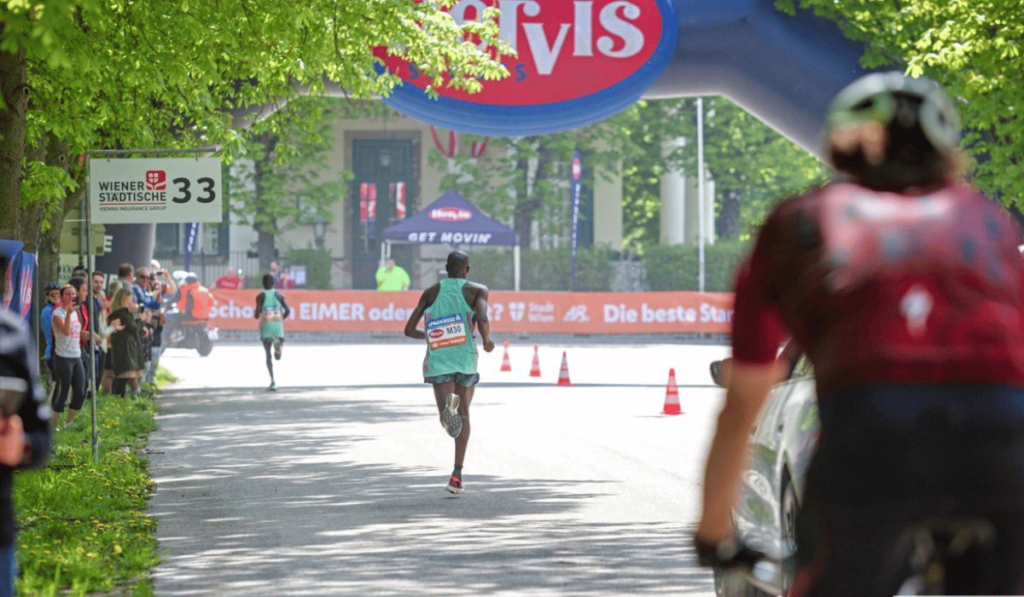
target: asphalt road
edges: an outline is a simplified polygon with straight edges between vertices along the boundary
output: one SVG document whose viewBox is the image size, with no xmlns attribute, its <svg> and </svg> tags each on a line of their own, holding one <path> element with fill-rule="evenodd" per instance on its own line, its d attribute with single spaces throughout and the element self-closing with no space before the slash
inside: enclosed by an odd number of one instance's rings
<svg viewBox="0 0 1024 597">
<path fill-rule="evenodd" d="M 707 364 L 726 353 L 725 347 L 665 345 L 541 346 L 541 378 L 528 376 L 533 346 L 511 347 L 512 373 L 499 372 L 502 348 L 481 357 L 482 382 L 472 405 L 472 434 L 464 470 L 465 493 L 456 499 L 443 490 L 452 466 L 453 444 L 440 426 L 431 393 L 420 377 L 421 345 L 286 345 L 284 357 L 276 366 L 279 392 L 265 392 L 268 379 L 260 346 L 219 346 L 205 359 L 190 351 L 168 350 L 162 363 L 182 379 L 161 395 L 158 427 L 150 439 L 151 472 L 158 486 L 149 512 L 159 519 L 158 537 L 163 558 L 153 577 L 158 597 L 184 596 L 485 595 L 492 596 L 713 595 L 711 575 L 696 566 L 688 541 L 698 512 L 701 469 L 723 392 L 709 385 Z M 683 415 L 662 416 L 669 368 L 676 369 Z M 567 353 L 572 387 L 555 387 L 562 351 Z"/>
</svg>

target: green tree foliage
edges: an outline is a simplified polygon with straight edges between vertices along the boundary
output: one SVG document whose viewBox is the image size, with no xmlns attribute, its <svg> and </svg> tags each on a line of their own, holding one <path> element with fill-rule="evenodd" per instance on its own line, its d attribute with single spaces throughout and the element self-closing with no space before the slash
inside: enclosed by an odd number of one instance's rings
<svg viewBox="0 0 1024 597">
<path fill-rule="evenodd" d="M 642 100 L 629 109 L 613 117 L 623 136 L 625 142 L 621 144 L 624 154 L 622 166 L 623 182 L 623 244 L 627 247 L 642 252 L 645 247 L 657 245 L 660 241 L 661 177 L 671 168 L 682 168 L 682 154 L 665 156 L 663 150 L 663 142 L 694 134 L 691 120 L 678 115 L 680 110 L 687 110 L 687 100 L 668 100 L 648 101 Z"/>
<path fill-rule="evenodd" d="M 866 42 L 867 50 L 861 62 L 868 68 L 900 67 L 915 76 L 924 75 L 942 82 L 957 101 L 965 127 L 964 147 L 975 159 L 973 174 L 975 185 L 1009 205 L 1024 207 L 1020 182 L 1024 177 L 1024 121 L 1017 117 L 1024 109 L 1024 99 L 1018 87 L 1024 78 L 1024 23 L 1019 0 L 859 0 L 855 2 L 836 2 L 832 0 L 779 0 L 776 6 L 791 13 L 797 7 L 808 9 L 837 23 L 849 38 Z"/>
<path fill-rule="evenodd" d="M 828 168 L 816 157 L 772 129 L 724 97 L 705 98 L 705 162 L 715 184 L 717 199 L 716 211 L 719 236 L 727 240 L 747 238 L 765 218 L 769 210 L 781 199 L 800 192 L 827 179 Z M 690 143 L 686 164 L 694 164 L 696 144 Z M 689 171 L 697 171 L 694 165 Z"/>
<path fill-rule="evenodd" d="M 334 166 L 327 162 L 334 145 L 333 126 L 338 120 L 343 104 L 334 98 L 306 97 L 292 101 L 274 114 L 242 133 L 245 140 L 230 171 L 228 196 L 231 212 L 236 220 L 251 225 L 258 234 L 258 249 L 261 269 L 266 269 L 275 254 L 275 236 L 299 225 L 309 224 L 316 215 L 331 220 L 329 207 L 345 194 L 350 173 L 344 172 L 340 177 L 328 180 L 322 179 L 322 173 L 334 171 Z"/>
<path fill-rule="evenodd" d="M 245 151 L 246 139 L 239 130 L 265 116 L 264 105 L 282 105 L 300 94 L 318 95 L 338 88 L 353 99 L 387 95 L 399 80 L 391 74 L 377 71 L 376 47 L 414 62 L 437 84 L 472 90 L 480 89 L 481 82 L 507 75 L 496 54 L 507 49 L 499 40 L 495 11 L 485 11 L 477 21 L 459 25 L 444 11 L 454 0 L 425 3 L 366 0 L 355 2 L 279 2 L 275 0 L 148 0 L 142 3 L 129 0 L 0 0 L 0 69 L 3 73 L 0 129 L 0 237 L 22 238 L 31 250 L 36 247 L 44 213 L 26 206 L 49 202 L 48 211 L 60 211 L 77 202 L 82 189 L 82 161 L 76 158 L 89 150 L 218 146 L 224 159 Z"/>
<path fill-rule="evenodd" d="M 815 157 L 723 97 L 704 98 L 704 160 L 710 176 L 716 187 L 716 214 L 719 236 L 725 239 L 746 238 L 763 220 L 768 211 L 778 200 L 823 181 L 828 169 Z M 639 251 L 658 244 L 661 206 L 660 178 L 669 169 L 681 169 L 688 174 L 697 172 L 697 152 L 696 101 L 694 97 L 674 100 L 643 101 L 613 119 L 624 135 L 624 243 Z M 663 150 L 665 143 L 681 137 L 687 138 L 688 142 L 666 154 Z"/>
</svg>

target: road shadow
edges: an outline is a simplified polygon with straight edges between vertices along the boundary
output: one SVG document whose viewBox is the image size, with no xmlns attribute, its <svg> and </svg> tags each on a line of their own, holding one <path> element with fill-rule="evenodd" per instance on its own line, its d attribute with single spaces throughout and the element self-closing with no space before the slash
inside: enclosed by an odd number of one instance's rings
<svg viewBox="0 0 1024 597">
<path fill-rule="evenodd" d="M 695 566 L 687 525 L 663 523 L 601 524 L 582 522 L 575 516 L 588 500 L 611 491 L 608 480 L 570 480 L 474 475 L 466 493 L 457 499 L 444 492 L 436 468 L 368 464 L 345 459 L 346 449 L 373 438 L 358 432 L 359 426 L 399 423 L 423 417 L 423 409 L 331 392 L 328 396 L 306 388 L 270 399 L 235 389 L 198 392 L 170 392 L 160 398 L 159 428 L 149 444 L 151 472 L 158 486 L 148 512 L 159 520 L 158 536 L 164 560 L 154 572 L 155 596 L 264 596 L 551 595 L 580 596 L 708 594 L 711 575 Z"/>
</svg>

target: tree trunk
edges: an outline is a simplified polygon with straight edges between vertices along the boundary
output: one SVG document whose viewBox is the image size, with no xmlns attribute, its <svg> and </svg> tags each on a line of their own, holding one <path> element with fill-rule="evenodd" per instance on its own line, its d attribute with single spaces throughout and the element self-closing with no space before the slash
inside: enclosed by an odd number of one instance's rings
<svg viewBox="0 0 1024 597">
<path fill-rule="evenodd" d="M 26 244 L 24 250 L 28 252 L 37 253 L 37 259 L 42 258 L 38 254 L 38 247 L 41 235 L 42 222 L 45 216 L 47 207 L 43 201 L 37 201 L 21 207 L 20 220 L 20 231 L 17 236 Z M 24 156 L 26 162 L 45 162 L 47 155 L 45 144 L 45 138 L 34 146 L 25 145 Z M 37 268 L 42 267 L 37 264 Z"/>
<path fill-rule="evenodd" d="M 37 254 L 40 281 L 44 284 L 48 282 L 64 282 L 59 277 L 60 240 L 65 218 L 73 207 L 80 205 L 85 193 L 85 186 L 81 183 L 74 192 L 69 192 L 58 206 L 49 206 L 42 202 L 37 202 L 25 211 L 25 220 L 32 219 L 31 224 L 35 229 L 38 241 Z M 59 167 L 67 172 L 70 167 L 70 144 L 50 137 L 41 160 L 49 166 Z"/>
<path fill-rule="evenodd" d="M 725 240 L 734 240 L 738 238 L 740 233 L 740 193 L 735 190 L 727 190 L 722 195 L 722 202 L 717 224 L 717 233 L 720 239 Z"/>
<path fill-rule="evenodd" d="M 268 222 L 268 216 L 262 207 L 265 201 L 273 201 L 273 198 L 264 197 L 263 174 L 267 163 L 271 158 L 274 141 L 267 135 L 262 139 L 265 149 L 264 155 L 254 161 L 254 202 L 257 212 L 254 219 L 254 228 L 258 234 L 257 249 L 260 271 L 265 272 L 270 270 L 270 262 L 277 259 L 275 243 L 276 230 L 272 222 Z"/>
<path fill-rule="evenodd" d="M 3 100 L 0 110 L 0 158 L 0 238 L 21 239 L 22 234 L 21 217 L 21 190 L 22 166 L 25 149 L 26 114 L 30 92 L 27 82 L 27 72 L 23 48 L 19 48 L 16 54 L 0 51 L 0 90 Z M 4 33 L 2 24 L 0 24 L 0 37 Z"/>
</svg>

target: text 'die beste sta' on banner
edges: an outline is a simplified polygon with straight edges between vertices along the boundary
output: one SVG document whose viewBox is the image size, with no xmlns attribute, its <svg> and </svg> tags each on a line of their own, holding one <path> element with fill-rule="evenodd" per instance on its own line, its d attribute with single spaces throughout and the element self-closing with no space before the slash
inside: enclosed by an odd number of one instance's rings
<svg viewBox="0 0 1024 597">
<path fill-rule="evenodd" d="M 491 291 L 489 303 L 489 319 L 493 333 L 560 333 L 583 334 L 671 333 L 730 333 L 733 308 L 733 293 L 661 292 L 633 293 Z M 313 291 L 293 290 L 285 292 L 286 301 L 293 312 L 286 323 L 287 330 L 311 332 L 396 332 L 401 333 L 420 296 L 421 292 L 385 293 L 370 291 Z M 210 324 L 224 330 L 256 330 L 258 321 L 253 317 L 258 290 L 215 290 L 216 303 Z"/>
</svg>

